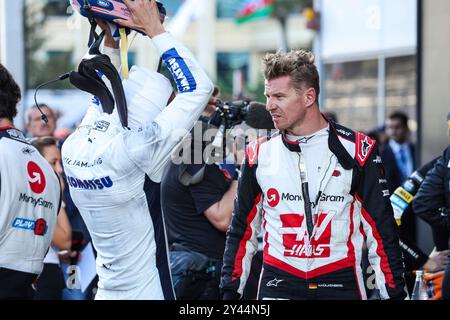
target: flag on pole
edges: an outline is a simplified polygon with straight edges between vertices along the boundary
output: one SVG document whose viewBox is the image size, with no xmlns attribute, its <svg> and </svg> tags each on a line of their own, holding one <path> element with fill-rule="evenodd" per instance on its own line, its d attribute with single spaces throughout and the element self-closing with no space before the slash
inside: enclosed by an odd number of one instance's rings
<svg viewBox="0 0 450 320">
<path fill-rule="evenodd" d="M 237 23 L 240 24 L 259 18 L 268 17 L 272 12 L 273 8 L 272 4 L 274 0 L 248 0 L 244 5 L 242 9 L 238 12 L 237 17 Z"/>
</svg>

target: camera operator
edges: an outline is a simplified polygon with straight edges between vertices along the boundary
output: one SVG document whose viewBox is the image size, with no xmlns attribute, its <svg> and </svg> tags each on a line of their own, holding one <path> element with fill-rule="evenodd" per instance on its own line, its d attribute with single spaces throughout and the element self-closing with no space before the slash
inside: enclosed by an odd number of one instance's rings
<svg viewBox="0 0 450 320">
<path fill-rule="evenodd" d="M 233 165 L 229 166 L 232 172 L 222 171 L 221 165 L 214 163 L 207 163 L 203 157 L 200 163 L 194 163 L 194 154 L 200 151 L 202 155 L 207 143 L 194 138 L 197 136 L 193 132 L 188 142 L 191 153 L 188 164 L 179 164 L 171 163 L 161 183 L 161 189 L 162 205 L 167 225 L 172 277 L 175 292 L 177 299 L 196 300 L 219 300 L 219 291 L 220 273 L 225 242 L 225 233 L 231 220 L 231 216 L 235 194 L 237 189 L 237 171 L 233 171 Z M 204 131 L 208 126 L 207 122 L 215 109 L 219 93 L 216 89 L 200 119 L 195 128 L 201 128 L 202 136 Z M 197 175 L 202 175 L 201 181 L 182 182 L 181 175 L 186 174 L 190 177 Z"/>
<path fill-rule="evenodd" d="M 168 229 L 168 238 L 170 246 L 170 255 L 172 278 L 177 299 L 186 300 L 211 300 L 220 298 L 219 292 L 220 276 L 222 261 L 226 238 L 226 231 L 230 223 L 237 189 L 238 169 L 244 153 L 245 145 L 238 145 L 235 138 L 232 148 L 221 143 L 216 145 L 217 149 L 210 149 L 217 141 L 216 136 L 221 137 L 220 128 L 222 123 L 226 123 L 223 128 L 227 129 L 236 128 L 237 124 L 252 117 L 262 119 L 265 114 L 269 121 L 266 129 L 271 129 L 273 125 L 270 116 L 265 109 L 265 105 L 260 106 L 244 101 L 227 102 L 223 103 L 218 99 L 218 90 L 216 89 L 208 104 L 199 122 L 195 127 L 198 131 L 201 127 L 202 140 L 193 129 L 190 139 L 187 143 L 188 158 L 183 155 L 183 162 L 179 164 L 171 163 L 162 181 L 161 193 L 163 209 Z M 209 135 L 202 135 L 207 129 L 215 131 L 214 140 L 209 146 L 205 141 Z M 214 154 L 215 162 L 208 156 L 211 151 L 225 149 L 225 151 Z M 195 164 L 195 154 L 202 154 L 201 161 Z M 259 117 L 262 109 L 263 116 Z M 232 153 L 227 151 L 233 149 Z"/>
</svg>

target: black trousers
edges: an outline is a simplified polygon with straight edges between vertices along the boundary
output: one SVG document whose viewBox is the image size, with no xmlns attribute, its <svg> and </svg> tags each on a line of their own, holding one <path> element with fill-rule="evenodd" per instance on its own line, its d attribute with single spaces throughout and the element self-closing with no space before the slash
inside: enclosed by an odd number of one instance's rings
<svg viewBox="0 0 450 320">
<path fill-rule="evenodd" d="M 0 268 L 0 300 L 31 300 L 34 295 L 34 291 L 32 287 L 33 283 L 38 275 L 4 268 Z"/>
<path fill-rule="evenodd" d="M 36 282 L 36 293 L 33 300 L 62 300 L 62 291 L 65 287 L 64 276 L 61 269 L 59 265 L 49 263 L 45 263 L 43 271 L 39 277 Z"/>
<path fill-rule="evenodd" d="M 303 279 L 269 265 L 263 264 L 263 273 L 261 279 L 258 299 L 262 300 L 267 299 L 294 300 L 361 300 L 357 283 L 352 268 L 344 269 L 313 278 Z"/>
<path fill-rule="evenodd" d="M 222 261 L 212 259 L 200 253 L 189 251 L 184 251 L 174 250 L 170 252 L 170 263 L 174 290 L 177 300 L 216 300 L 220 299 L 220 293 L 219 289 Z"/>
</svg>

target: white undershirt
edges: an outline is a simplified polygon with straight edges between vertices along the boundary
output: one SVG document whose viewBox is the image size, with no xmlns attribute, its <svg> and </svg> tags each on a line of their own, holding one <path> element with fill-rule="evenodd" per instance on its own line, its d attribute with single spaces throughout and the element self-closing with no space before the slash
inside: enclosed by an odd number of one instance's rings
<svg viewBox="0 0 450 320">
<path fill-rule="evenodd" d="M 327 169 L 322 167 L 325 165 L 326 156 L 328 149 L 328 143 L 329 127 L 327 127 L 307 136 L 299 136 L 287 135 L 288 139 L 292 141 L 299 141 L 301 150 L 304 157 L 306 168 L 308 185 L 310 200 L 311 202 L 315 202 L 319 190 L 318 190 L 323 171 Z"/>
<path fill-rule="evenodd" d="M 58 253 L 59 249 L 58 248 L 51 245 L 49 248 L 49 250 L 46 255 L 44 259 L 44 263 L 49 264 L 58 264 L 60 263 Z"/>
</svg>

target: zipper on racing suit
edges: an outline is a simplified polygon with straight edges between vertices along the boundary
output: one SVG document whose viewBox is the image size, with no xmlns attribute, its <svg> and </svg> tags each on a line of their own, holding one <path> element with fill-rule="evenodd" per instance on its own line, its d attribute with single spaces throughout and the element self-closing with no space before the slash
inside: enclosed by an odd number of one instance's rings
<svg viewBox="0 0 450 320">
<path fill-rule="evenodd" d="M 298 167 L 299 167 L 302 192 L 304 201 L 305 217 L 307 225 L 308 237 L 308 243 L 311 238 L 313 234 L 314 230 L 314 218 L 311 206 L 308 183 L 307 178 L 306 166 L 304 158 L 302 152 L 297 152 L 299 159 Z M 317 196 L 314 203 L 314 207 L 315 211 L 314 214 L 318 214 L 318 207 L 320 200 L 322 194 L 328 181 L 326 178 L 331 166 L 333 155 L 329 159 L 328 156 L 325 160 L 326 165 L 326 169 L 323 173 L 322 179 L 321 179 Z M 308 278 L 308 272 L 310 265 L 310 259 L 311 258 L 307 257 L 307 263 L 306 278 L 307 286 L 309 283 Z M 309 294 L 311 290 L 307 290 L 308 294 Z"/>
<path fill-rule="evenodd" d="M 308 238 L 310 239 L 314 228 L 313 215 L 312 217 L 311 203 L 309 193 L 308 183 L 307 179 L 306 166 L 305 162 L 304 157 L 301 152 L 298 153 L 299 157 L 299 165 L 301 184 L 302 194 L 304 201 L 304 207 L 308 233 Z"/>
<path fill-rule="evenodd" d="M 305 216 L 307 227 L 308 236 L 304 244 L 306 247 L 307 253 L 311 244 L 309 244 L 314 228 L 313 218 L 312 214 L 311 205 L 309 194 L 309 190 L 307 178 L 306 166 L 304 158 L 302 151 L 298 152 L 299 158 L 299 163 L 298 165 L 300 173 L 300 177 L 302 194 L 304 203 Z M 306 258 L 307 262 L 307 270 L 305 270 L 305 276 L 306 284 L 308 287 L 309 283 L 308 277 L 309 278 L 308 272 L 310 268 L 311 261 L 308 253 Z M 308 294 L 313 293 L 309 291 L 311 290 L 306 290 Z"/>
<path fill-rule="evenodd" d="M 307 224 L 308 235 L 310 240 L 314 230 L 314 214 L 317 214 L 318 205 L 322 194 L 326 184 L 324 181 L 327 175 L 327 173 L 330 169 L 332 157 L 325 159 L 326 167 L 319 185 L 318 189 L 318 193 L 313 204 L 315 211 L 313 215 L 312 208 L 312 204 L 310 200 L 309 190 L 307 178 L 306 166 L 305 162 L 304 157 L 301 152 L 298 152 L 299 158 L 299 166 L 301 185 L 304 202 L 305 215 Z"/>
</svg>

